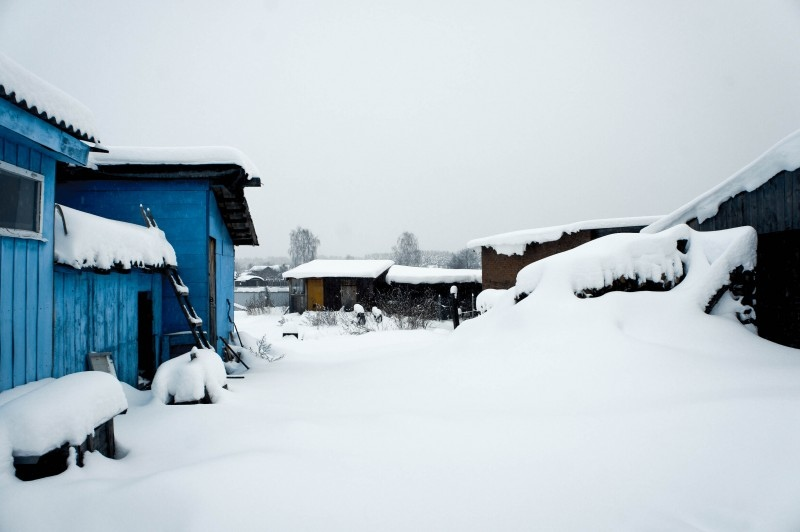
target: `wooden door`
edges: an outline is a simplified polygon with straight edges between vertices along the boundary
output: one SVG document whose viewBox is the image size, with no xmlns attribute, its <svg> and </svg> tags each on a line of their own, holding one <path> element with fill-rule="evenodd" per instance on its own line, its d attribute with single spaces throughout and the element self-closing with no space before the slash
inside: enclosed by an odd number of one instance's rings
<svg viewBox="0 0 800 532">
<path fill-rule="evenodd" d="M 307 297 L 307 310 L 321 310 L 324 306 L 324 302 L 323 279 L 306 279 Z"/>
<path fill-rule="evenodd" d="M 217 334 L 216 319 L 217 315 L 216 300 L 216 240 L 210 236 L 208 249 L 209 293 L 209 307 L 208 324 L 207 328 L 211 345 L 216 345 L 217 341 Z"/>
</svg>

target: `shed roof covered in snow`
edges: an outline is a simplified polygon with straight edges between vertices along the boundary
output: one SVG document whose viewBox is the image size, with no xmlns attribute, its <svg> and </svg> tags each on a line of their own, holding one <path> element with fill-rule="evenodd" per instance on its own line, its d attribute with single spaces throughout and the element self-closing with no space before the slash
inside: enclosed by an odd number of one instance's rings
<svg viewBox="0 0 800 532">
<path fill-rule="evenodd" d="M 725 201 L 743 192 L 750 192 L 755 190 L 783 171 L 792 171 L 800 168 L 800 129 L 780 141 L 751 163 L 718 185 L 667 215 L 660 218 L 641 231 L 645 233 L 654 233 L 679 224 L 686 223 L 694 219 L 699 223 L 714 216 Z"/>
<path fill-rule="evenodd" d="M 564 225 L 516 231 L 472 240 L 467 243 L 467 247 L 471 248 L 488 247 L 493 248 L 498 253 L 508 255 L 523 255 L 528 244 L 551 242 L 559 239 L 564 235 L 586 230 L 604 229 L 645 226 L 654 222 L 661 217 L 655 216 L 642 217 L 614 218 L 582 221 Z"/>
<path fill-rule="evenodd" d="M 334 260 L 318 259 L 298 266 L 282 274 L 284 279 L 325 278 L 377 278 L 395 264 L 392 260 Z"/>
<path fill-rule="evenodd" d="M 415 267 L 399 265 L 394 265 L 389 270 L 386 277 L 387 282 L 391 283 L 412 284 L 434 284 L 457 283 L 481 283 L 482 271 L 478 269 L 452 269 Z"/>
<path fill-rule="evenodd" d="M 93 113 L 88 108 L 64 92 L 25 69 L 8 57 L 0 53 L 0 98 L 4 99 L 76 138 L 91 142 L 98 142 Z"/>
<path fill-rule="evenodd" d="M 158 268 L 177 264 L 175 252 L 162 231 L 154 226 L 150 228 L 113 220 L 86 213 L 64 206 L 57 208 L 61 215 L 56 215 L 54 251 L 55 262 L 78 269 L 93 269 L 107 271 L 113 269 L 128 270 L 132 268 Z"/>
<path fill-rule="evenodd" d="M 244 188 L 261 186 L 257 168 L 241 151 L 231 147 L 106 147 L 109 153 L 94 153 L 89 156 L 89 169 L 70 167 L 61 173 L 60 180 L 102 179 L 115 180 L 121 179 L 144 180 L 208 180 L 224 223 L 230 235 L 234 245 L 258 245 L 258 240 L 247 202 L 244 195 Z"/>
</svg>

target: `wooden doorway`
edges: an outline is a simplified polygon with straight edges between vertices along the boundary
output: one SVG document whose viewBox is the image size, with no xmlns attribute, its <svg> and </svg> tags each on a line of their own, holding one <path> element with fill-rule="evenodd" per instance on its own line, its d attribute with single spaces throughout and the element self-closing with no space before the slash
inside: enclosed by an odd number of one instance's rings
<svg viewBox="0 0 800 532">
<path fill-rule="evenodd" d="M 324 306 L 324 300 L 323 279 L 306 279 L 307 297 L 307 310 L 321 310 Z"/>
<path fill-rule="evenodd" d="M 149 382 L 153 379 L 156 369 L 153 328 L 153 304 L 150 292 L 142 291 L 138 293 L 137 303 L 138 329 L 137 339 L 138 349 L 138 373 L 139 381 L 143 387 L 149 387 Z"/>
<path fill-rule="evenodd" d="M 216 320 L 217 316 L 216 293 L 216 241 L 213 237 L 209 237 L 208 256 L 208 267 L 209 277 L 208 281 L 209 293 L 209 308 L 207 329 L 209 333 L 209 339 L 212 345 L 216 345 L 217 341 L 217 333 Z"/>
</svg>

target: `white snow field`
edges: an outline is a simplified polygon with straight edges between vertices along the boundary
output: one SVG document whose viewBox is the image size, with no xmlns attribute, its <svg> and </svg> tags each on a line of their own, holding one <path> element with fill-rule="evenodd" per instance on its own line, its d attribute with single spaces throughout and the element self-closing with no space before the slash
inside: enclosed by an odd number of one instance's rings
<svg viewBox="0 0 800 532">
<path fill-rule="evenodd" d="M 282 337 L 277 315 L 236 317 L 239 329 L 258 339 L 264 336 L 283 359 L 270 364 L 251 356 L 244 380 L 230 380 L 215 404 L 168 407 L 148 393 L 127 388 L 128 414 L 115 418 L 120 458 L 87 454 L 85 468 L 71 467 L 60 476 L 29 482 L 16 480 L 8 456 L 0 466 L 0 531 L 68 530 L 165 531 L 245 530 L 318 531 L 800 531 L 800 352 L 762 340 L 735 320 L 733 312 L 705 315 L 700 297 L 720 281 L 720 266 L 746 265 L 753 253 L 747 229 L 700 237 L 682 225 L 666 235 L 614 235 L 541 262 L 519 274 L 529 295 L 514 305 L 512 288 L 485 314 L 451 330 L 381 331 L 351 336 L 300 326 L 300 339 Z M 611 293 L 582 300 L 574 296 L 576 279 L 601 279 L 608 271 L 652 277 L 656 266 L 686 277 L 669 292 Z M 685 255 L 664 243 L 671 238 L 689 241 Z"/>
</svg>

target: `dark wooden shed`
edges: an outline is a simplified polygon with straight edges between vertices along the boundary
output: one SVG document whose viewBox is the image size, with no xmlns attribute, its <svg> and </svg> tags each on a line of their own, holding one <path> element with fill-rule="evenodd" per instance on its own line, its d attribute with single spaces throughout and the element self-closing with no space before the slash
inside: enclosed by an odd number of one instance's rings
<svg viewBox="0 0 800 532">
<path fill-rule="evenodd" d="M 592 220 L 557 226 L 518 231 L 472 240 L 466 245 L 470 248 L 480 248 L 482 267 L 482 289 L 508 289 L 515 285 L 517 275 L 521 269 L 530 264 L 549 256 L 572 249 L 582 244 L 610 234 L 626 232 L 638 232 L 645 226 L 657 220 L 659 217 L 639 217 Z"/>
<path fill-rule="evenodd" d="M 657 232 L 684 222 L 694 229 L 702 231 L 719 230 L 748 225 L 754 227 L 758 235 L 758 245 L 756 275 L 756 322 L 760 336 L 784 345 L 800 348 L 800 132 L 796 132 L 773 147 L 755 161 L 719 185 L 645 228 L 643 232 Z"/>
</svg>

